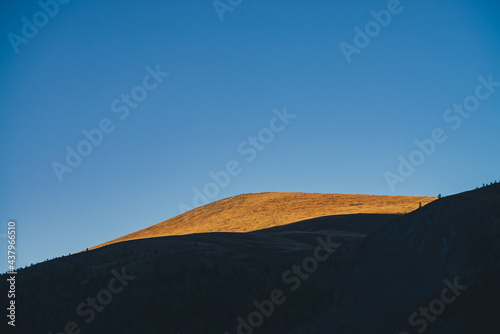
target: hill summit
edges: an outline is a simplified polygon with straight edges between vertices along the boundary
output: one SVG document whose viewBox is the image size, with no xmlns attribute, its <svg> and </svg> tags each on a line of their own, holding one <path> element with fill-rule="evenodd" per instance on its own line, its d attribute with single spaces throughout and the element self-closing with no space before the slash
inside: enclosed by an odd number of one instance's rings
<svg viewBox="0 0 500 334">
<path fill-rule="evenodd" d="M 361 195 L 310 193 L 275 192 L 243 194 L 217 201 L 194 209 L 165 221 L 94 247 L 97 248 L 111 244 L 131 240 L 167 236 L 217 232 L 249 232 L 288 224 L 308 219 L 325 216 L 367 213 L 368 214 L 402 214 L 413 211 L 435 200 L 435 197 L 401 196 Z"/>
</svg>

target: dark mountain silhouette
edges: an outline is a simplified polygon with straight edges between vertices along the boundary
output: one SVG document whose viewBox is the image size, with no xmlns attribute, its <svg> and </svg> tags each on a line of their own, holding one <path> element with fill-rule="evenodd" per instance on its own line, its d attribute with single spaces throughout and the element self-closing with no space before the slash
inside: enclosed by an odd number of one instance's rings
<svg viewBox="0 0 500 334">
<path fill-rule="evenodd" d="M 499 332 L 500 322 L 496 315 L 500 310 L 500 227 L 500 184 L 495 184 L 487 187 L 440 199 L 422 208 L 390 222 L 368 236 L 361 245 L 358 252 L 350 254 L 342 259 L 351 269 L 333 273 L 330 279 L 350 292 L 351 306 L 345 307 L 340 311 L 321 316 L 312 327 L 326 329 L 335 327 L 335 333 L 418 333 L 425 328 L 425 333 L 476 333 Z M 435 317 L 431 312 L 429 320 L 420 315 L 419 307 L 429 307 L 430 302 L 441 297 L 440 293 L 447 287 L 445 280 L 455 283 L 468 286 L 453 303 L 445 304 L 444 312 Z M 412 320 L 419 325 L 410 325 L 409 318 L 415 311 L 419 315 Z"/>
<path fill-rule="evenodd" d="M 500 324 L 498 320 L 500 289 L 497 285 L 500 278 L 500 183 L 479 189 L 436 200 L 408 214 L 358 214 L 326 216 L 245 233 L 208 233 L 140 239 L 116 243 L 93 250 L 45 262 L 19 271 L 17 277 L 18 293 L 16 297 L 18 324 L 17 333 L 58 333 L 78 329 L 85 333 L 365 333 L 419 333 L 426 318 L 418 314 L 420 308 L 440 307 L 438 300 L 454 298 L 440 314 L 426 321 L 425 333 L 467 333 L 498 332 Z M 266 301 L 278 296 L 277 290 L 282 291 L 281 302 L 270 308 Z M 417 325 L 410 324 L 408 318 L 415 312 Z M 6 291 L 6 276 L 2 275 L 0 286 Z"/>
</svg>

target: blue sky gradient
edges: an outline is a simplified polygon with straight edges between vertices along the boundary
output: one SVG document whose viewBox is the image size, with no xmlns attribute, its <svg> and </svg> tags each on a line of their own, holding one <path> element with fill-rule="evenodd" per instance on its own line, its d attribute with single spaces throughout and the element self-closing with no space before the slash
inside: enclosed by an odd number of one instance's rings
<svg viewBox="0 0 500 334">
<path fill-rule="evenodd" d="M 1 216 L 0 247 L 5 250 L 7 222 L 14 218 L 18 225 L 18 267 L 69 253 L 73 253 L 176 216 L 182 203 L 193 206 L 194 188 L 201 190 L 212 181 L 208 173 L 222 171 L 232 159 L 242 168 L 210 201 L 250 192 L 282 191 L 435 196 L 457 193 L 500 178 L 498 173 L 500 132 L 500 88 L 494 92 L 455 130 L 443 118 L 444 111 L 475 93 L 479 75 L 500 82 L 500 3 L 492 0 L 400 1 L 400 12 L 348 63 L 339 46 L 342 42 L 354 45 L 355 25 L 363 29 L 373 18 L 370 12 L 387 9 L 390 1 L 244 1 L 224 13 L 222 22 L 211 0 L 122 2 L 118 1 L 72 1 L 60 5 L 57 13 L 31 38 L 13 48 L 10 32 L 22 37 L 23 16 L 33 23 L 33 15 L 42 9 L 36 1 L 4 1 L 1 6 L 0 81 Z M 411 175 L 391 189 L 384 173 L 397 172 L 400 156 L 407 158 L 417 147 L 413 141 L 429 138 L 434 128 L 442 128 L 448 137 Z M 94 129 L 107 117 L 115 127 L 70 174 L 65 172 L 60 183 L 52 166 L 54 160 L 64 165 L 67 145 L 75 149 L 84 138 L 82 131 Z M 148 67 L 169 73 L 123 121 L 111 108 L 112 102 L 142 84 Z M 238 151 L 238 146 L 268 127 L 278 109 L 282 113 L 285 106 L 288 113 L 296 116 L 249 162 Z M 0 263 L 0 272 L 7 271 L 6 259 Z"/>
</svg>

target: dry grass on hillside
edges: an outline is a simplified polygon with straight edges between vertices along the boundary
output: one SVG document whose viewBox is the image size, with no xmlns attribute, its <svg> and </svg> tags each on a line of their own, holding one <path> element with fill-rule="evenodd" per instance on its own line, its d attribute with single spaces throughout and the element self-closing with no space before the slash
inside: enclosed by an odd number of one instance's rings
<svg viewBox="0 0 500 334">
<path fill-rule="evenodd" d="M 236 196 L 205 205 L 160 223 L 100 245 L 95 248 L 118 242 L 137 239 L 165 236 L 212 232 L 248 232 L 292 223 L 307 219 L 323 216 L 332 215 L 367 213 L 378 214 L 403 214 L 417 209 L 420 203 L 424 205 L 435 200 L 435 197 L 419 197 L 363 195 L 326 194 L 308 193 L 255 193 Z"/>
</svg>

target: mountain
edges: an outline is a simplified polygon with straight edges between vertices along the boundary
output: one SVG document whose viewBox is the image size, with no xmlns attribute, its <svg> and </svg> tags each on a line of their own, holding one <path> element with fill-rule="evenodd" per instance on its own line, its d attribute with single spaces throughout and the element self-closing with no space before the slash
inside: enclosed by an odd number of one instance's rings
<svg viewBox="0 0 500 334">
<path fill-rule="evenodd" d="M 94 248 L 101 247 L 118 242 L 155 237 L 215 232 L 248 232 L 287 224 L 321 216 L 367 213 L 376 214 L 403 214 L 414 210 L 436 199 L 435 197 L 359 195 L 307 193 L 287 193 L 271 192 L 245 194 L 221 200 L 199 207 L 170 219 L 138 231 L 102 244 Z"/>
<path fill-rule="evenodd" d="M 500 286 L 500 185 L 495 185 L 431 201 L 421 207 L 414 201 L 415 210 L 407 214 L 387 197 L 361 202 L 339 199 L 358 195 L 330 195 L 339 202 L 335 212 L 345 212 L 356 206 L 368 211 L 373 210 L 378 200 L 380 212 L 326 215 L 293 222 L 273 225 L 275 210 L 290 217 L 300 215 L 296 208 L 307 210 L 318 203 L 306 194 L 291 196 L 302 199 L 285 203 L 268 200 L 284 194 L 268 193 L 266 200 L 259 201 L 258 194 L 245 195 L 196 209 L 198 216 L 217 221 L 217 216 L 225 216 L 219 223 L 238 228 L 236 221 L 256 222 L 248 232 L 217 232 L 143 238 L 114 243 L 92 250 L 44 262 L 18 271 L 16 301 L 19 333 L 126 333 L 243 333 L 247 334 L 270 333 L 276 334 L 329 333 L 351 334 L 370 333 L 429 333 L 454 334 L 498 332 L 500 328 Z M 0 277 L 0 289 L 8 290 L 6 276 Z M 246 198 L 268 206 L 260 211 Z M 234 221 L 229 212 L 247 212 Z M 206 221 L 192 221 L 192 226 L 206 227 Z M 245 208 L 235 208 L 235 202 L 247 204 Z M 254 211 L 260 218 L 248 217 Z M 411 198 L 401 202 L 410 205 Z"/>
</svg>

